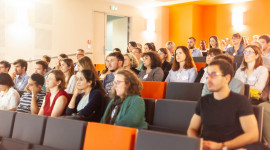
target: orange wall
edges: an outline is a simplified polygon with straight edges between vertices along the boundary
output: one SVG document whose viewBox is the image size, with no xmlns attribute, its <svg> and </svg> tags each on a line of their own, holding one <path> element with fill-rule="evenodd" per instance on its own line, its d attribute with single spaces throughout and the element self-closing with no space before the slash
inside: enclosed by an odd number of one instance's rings
<svg viewBox="0 0 270 150">
<path fill-rule="evenodd" d="M 238 32 L 244 36 L 248 37 L 251 41 L 253 35 L 258 34 L 270 34 L 270 28 L 269 30 L 270 22 L 269 16 L 270 12 L 270 0 L 256 0 L 252 1 L 235 4 L 206 5 L 189 4 L 175 5 L 169 6 L 170 25 L 169 34 L 169 40 L 171 40 L 178 44 L 186 45 L 187 37 L 192 36 L 197 37 L 197 41 L 204 40 L 208 40 L 211 35 L 218 35 L 219 39 L 223 39 L 227 37 L 231 37 L 233 33 L 237 33 Z M 238 31 L 233 28 L 231 20 L 232 13 L 232 9 L 240 7 L 245 8 L 244 17 L 244 23 L 245 27 L 242 31 Z M 184 16 L 192 17 L 192 22 L 187 24 L 182 24 L 181 26 L 171 25 L 182 22 L 181 20 L 176 20 L 181 13 L 182 18 L 186 18 Z M 185 33 L 184 35 L 180 34 L 176 37 L 175 33 Z M 200 44 L 197 42 L 197 48 Z M 190 11 L 185 11 L 188 9 Z M 180 40 L 182 42 L 177 42 Z M 192 28 L 189 27 L 192 26 Z"/>
</svg>

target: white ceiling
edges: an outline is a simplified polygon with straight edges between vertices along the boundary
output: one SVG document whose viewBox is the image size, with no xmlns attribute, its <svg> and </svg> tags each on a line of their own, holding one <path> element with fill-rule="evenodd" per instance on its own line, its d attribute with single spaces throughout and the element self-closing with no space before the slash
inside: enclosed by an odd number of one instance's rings
<svg viewBox="0 0 270 150">
<path fill-rule="evenodd" d="M 179 4 L 183 3 L 192 2 L 198 4 L 202 4 L 206 5 L 213 4 L 221 4 L 232 3 L 236 3 L 248 1 L 253 1 L 251 0 L 105 0 L 108 1 L 116 3 L 129 5 L 137 7 L 146 7 L 153 6 L 151 7 L 160 6 L 164 6 L 168 5 Z"/>
</svg>

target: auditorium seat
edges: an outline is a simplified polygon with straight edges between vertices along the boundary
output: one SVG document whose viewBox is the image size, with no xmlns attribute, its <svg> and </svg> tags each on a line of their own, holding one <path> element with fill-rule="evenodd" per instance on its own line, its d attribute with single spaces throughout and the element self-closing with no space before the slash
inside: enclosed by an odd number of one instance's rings
<svg viewBox="0 0 270 150">
<path fill-rule="evenodd" d="M 137 129 L 133 128 L 118 126 L 105 124 L 90 122 L 92 123 L 88 123 L 85 137 L 84 146 L 84 150 L 134 150 L 136 137 L 137 131 Z"/>
<path fill-rule="evenodd" d="M 97 64 L 95 65 L 96 71 L 101 71 L 106 68 L 105 64 Z"/>
<path fill-rule="evenodd" d="M 141 94 L 142 98 L 146 98 L 161 99 L 165 98 L 166 92 L 167 82 L 151 81 L 141 81 L 143 85 L 143 90 L 142 88 Z"/>
<path fill-rule="evenodd" d="M 33 145 L 33 146 L 32 150 L 61 150 L 59 149 L 58 149 L 46 146 L 40 145 Z"/>
<path fill-rule="evenodd" d="M 200 100 L 203 87 L 204 84 L 202 83 L 186 83 L 170 82 L 172 83 L 168 83 L 166 91 L 166 95 L 165 99 L 187 100 L 196 101 Z"/>
<path fill-rule="evenodd" d="M 16 112 L 10 111 L 6 111 L 0 110 L 0 138 L 5 137 L 9 138 L 11 137 L 14 123 Z"/>
<path fill-rule="evenodd" d="M 17 113 L 15 119 L 12 136 L 12 139 L 20 140 L 32 144 L 42 144 L 43 139 L 44 135 L 45 125 L 46 127 L 46 121 L 47 117 L 43 116 L 33 115 L 25 113 Z"/>
<path fill-rule="evenodd" d="M 262 140 L 262 135 L 263 121 L 263 111 L 264 113 L 263 109 L 265 109 L 261 106 L 252 105 L 255 117 L 256 117 L 258 125 L 259 131 L 259 142 L 263 141 Z"/>
<path fill-rule="evenodd" d="M 136 145 L 136 149 L 135 150 L 180 150 L 201 150 L 202 146 L 202 139 L 200 138 L 187 137 L 187 136 L 180 135 L 169 133 L 158 132 L 154 131 L 140 130 L 138 133 Z"/>
<path fill-rule="evenodd" d="M 193 57 L 193 61 L 196 62 L 206 62 L 206 56 L 202 56 L 204 57 Z"/>
<path fill-rule="evenodd" d="M 29 150 L 30 146 L 30 144 L 29 143 L 18 140 L 8 138 L 4 138 L 3 137 L 2 142 L 0 146 L 0 150 Z"/>
<path fill-rule="evenodd" d="M 58 149 L 69 150 L 81 150 L 83 146 L 83 144 L 87 122 L 74 120 L 70 120 L 66 119 L 49 117 L 47 120 L 46 128 L 44 138 L 43 145 L 46 146 Z"/>
<path fill-rule="evenodd" d="M 199 70 L 200 72 L 200 69 L 206 66 L 206 63 L 204 62 L 195 62 L 195 64 L 198 72 Z"/>
<path fill-rule="evenodd" d="M 144 99 L 145 105 L 145 114 L 146 122 L 151 125 L 152 125 L 153 121 L 154 112 L 155 110 L 155 106 L 156 100 L 154 99 Z"/>
<path fill-rule="evenodd" d="M 189 126 L 190 121 L 192 117 L 195 112 L 195 109 L 197 102 L 191 101 L 175 100 L 159 99 L 161 100 L 157 100 L 156 105 L 154 116 L 153 125 L 149 125 L 149 130 L 154 130 L 181 134 L 186 135 L 187 130 Z"/>
</svg>

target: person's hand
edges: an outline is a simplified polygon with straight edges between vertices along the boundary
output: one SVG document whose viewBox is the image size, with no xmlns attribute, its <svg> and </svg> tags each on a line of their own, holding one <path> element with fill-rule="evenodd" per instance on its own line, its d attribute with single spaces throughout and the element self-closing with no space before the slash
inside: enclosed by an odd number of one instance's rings
<svg viewBox="0 0 270 150">
<path fill-rule="evenodd" d="M 17 74 L 15 73 L 17 72 L 13 72 L 11 75 L 12 79 L 14 80 Z"/>
<path fill-rule="evenodd" d="M 222 143 L 219 143 L 211 141 L 203 141 L 203 150 L 221 150 L 222 148 Z"/>
<path fill-rule="evenodd" d="M 27 84 L 24 90 L 29 93 L 31 93 L 31 91 L 29 87 L 29 84 Z"/>
<path fill-rule="evenodd" d="M 31 92 L 33 93 L 31 94 L 36 96 L 37 94 L 40 90 L 38 87 L 34 86 L 32 86 Z"/>
<path fill-rule="evenodd" d="M 81 90 L 76 87 L 75 88 L 73 94 L 74 95 L 76 96 L 82 93 L 82 90 Z"/>
</svg>

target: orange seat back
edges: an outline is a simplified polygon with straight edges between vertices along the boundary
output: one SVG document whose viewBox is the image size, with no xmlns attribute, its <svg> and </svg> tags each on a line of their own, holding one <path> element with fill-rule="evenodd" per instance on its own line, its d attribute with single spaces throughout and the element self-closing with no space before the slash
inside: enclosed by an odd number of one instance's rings
<svg viewBox="0 0 270 150">
<path fill-rule="evenodd" d="M 195 62 L 195 64 L 198 72 L 201 68 L 205 67 L 206 63 L 204 62 Z"/>
<path fill-rule="evenodd" d="M 146 98 L 159 99 L 164 99 L 166 95 L 167 82 L 151 81 L 141 81 L 143 85 L 143 88 L 141 94 L 142 98 Z"/>
<path fill-rule="evenodd" d="M 97 71 L 101 71 L 106 68 L 105 64 L 96 64 L 96 67 L 95 67 Z"/>
<path fill-rule="evenodd" d="M 84 150 L 134 150 L 136 141 L 137 129 L 133 128 L 118 126 L 105 124 L 90 122 L 92 123 L 88 123 L 85 136 L 84 146 Z"/>
</svg>

